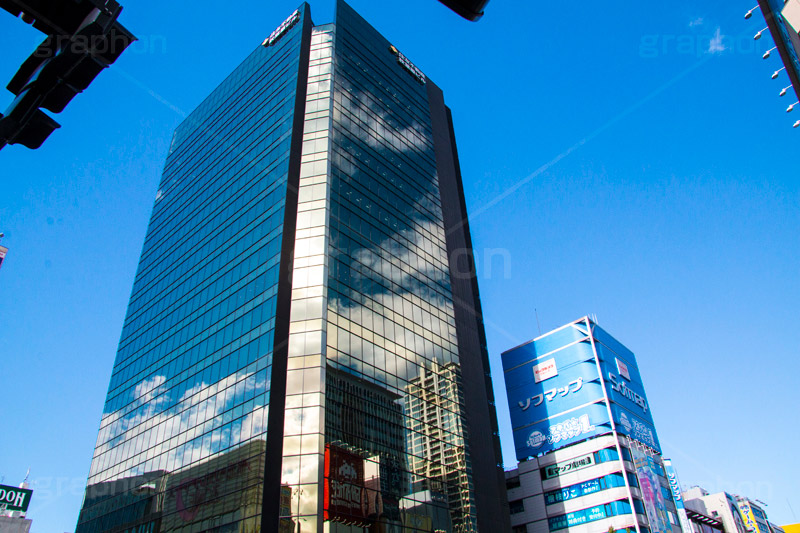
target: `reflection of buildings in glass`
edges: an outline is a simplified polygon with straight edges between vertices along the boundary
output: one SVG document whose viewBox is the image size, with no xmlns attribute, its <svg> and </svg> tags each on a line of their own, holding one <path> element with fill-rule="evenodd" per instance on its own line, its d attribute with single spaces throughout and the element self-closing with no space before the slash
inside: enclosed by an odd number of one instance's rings
<svg viewBox="0 0 800 533">
<path fill-rule="evenodd" d="M 159 187 L 121 337 L 88 481 L 90 487 L 153 472 L 171 472 L 169 486 L 164 485 L 162 528 L 219 527 L 235 530 L 290 528 L 310 532 L 350 527 L 340 522 L 323 525 L 325 464 L 335 449 L 359 457 L 364 471 L 346 486 L 363 489 L 365 521 L 374 529 L 404 527 L 401 499 L 430 490 L 432 503 L 414 507 L 417 515 L 438 504 L 436 494 L 447 494 L 455 529 L 506 530 L 497 425 L 451 116 L 439 88 L 345 3 L 339 1 L 335 24 L 313 26 L 307 3 L 290 15 L 176 130 Z M 261 442 L 263 512 L 254 502 L 255 478 L 242 485 L 222 459 Z M 87 498 L 76 531 L 82 533 L 112 530 L 123 523 L 116 507 Z M 413 465 L 410 431 L 428 438 L 440 470 Z M 203 483 L 215 476 L 245 492 L 218 502 Z M 408 409 L 424 410 L 431 401 L 444 410 L 437 416 L 410 417 Z M 440 486 L 410 486 L 418 469 Z M 431 388 L 418 379 L 436 370 L 445 380 Z M 408 389 L 415 387 L 421 400 L 409 408 Z"/>
<path fill-rule="evenodd" d="M 399 518 L 399 500 L 407 491 L 405 458 L 402 452 L 404 448 L 404 424 L 402 408 L 399 396 L 380 386 L 329 366 L 326 373 L 326 439 L 332 444 L 335 458 L 337 450 L 341 450 L 340 455 L 346 454 L 346 450 L 355 450 L 363 463 L 360 486 L 364 488 L 364 517 L 372 521 L 397 522 Z M 326 461 L 330 458 L 331 444 L 326 450 Z"/>
<path fill-rule="evenodd" d="M 87 531 L 126 530 L 157 532 L 187 531 L 234 525 L 236 531 L 256 531 L 253 517 L 260 513 L 263 490 L 261 482 L 263 478 L 265 442 L 256 440 L 175 474 L 159 471 L 88 486 L 84 506 L 78 523 Z"/>
<path fill-rule="evenodd" d="M 458 530 L 453 528 L 447 495 L 428 490 L 424 490 L 407 495 L 400 502 L 401 516 L 403 531 L 413 532 L 430 532 L 451 531 Z"/>
<path fill-rule="evenodd" d="M 254 532 L 260 530 L 255 519 L 261 511 L 263 490 L 263 481 L 265 441 L 256 439 L 247 444 L 195 466 L 169 476 L 166 486 L 162 526 L 164 531 L 183 531 L 206 530 L 233 524 L 239 532 Z"/>
<path fill-rule="evenodd" d="M 404 447 L 404 425 L 401 397 L 382 387 L 351 374 L 328 367 L 326 374 L 326 437 L 329 442 L 342 444 L 355 449 L 363 450 L 370 455 L 378 455 L 402 464 L 404 458 L 401 454 Z"/>
<path fill-rule="evenodd" d="M 162 471 L 156 471 L 117 480 L 89 485 L 86 491 L 84 506 L 80 514 L 79 521 L 87 531 L 104 531 L 111 528 L 108 526 L 134 528 L 143 526 L 145 531 L 162 532 L 161 524 L 163 508 L 164 492 L 169 473 Z"/>
<path fill-rule="evenodd" d="M 472 489 L 468 472 L 469 468 L 464 442 L 466 435 L 461 413 L 463 402 L 459 367 L 452 363 L 440 366 L 434 362 L 429 369 L 423 369 L 418 377 L 412 379 L 406 389 L 406 414 L 408 422 L 407 440 L 410 453 L 410 470 L 412 474 L 412 485 L 416 491 L 425 490 L 432 494 L 439 493 L 446 495 L 445 502 L 451 512 L 455 531 L 470 531 L 469 515 L 472 504 L 471 495 Z"/>
</svg>

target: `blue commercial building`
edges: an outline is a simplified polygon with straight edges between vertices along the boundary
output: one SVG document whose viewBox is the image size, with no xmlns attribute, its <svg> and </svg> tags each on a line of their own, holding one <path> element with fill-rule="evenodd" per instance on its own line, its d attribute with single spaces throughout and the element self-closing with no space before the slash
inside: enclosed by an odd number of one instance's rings
<svg viewBox="0 0 800 533">
<path fill-rule="evenodd" d="M 502 354 L 516 453 L 520 463 L 517 470 L 506 473 L 512 525 L 515 532 L 543 533 L 565 530 L 576 533 L 613 529 L 641 533 L 681 533 L 675 504 L 661 458 L 661 448 L 637 363 L 633 353 L 589 318 L 585 317 Z"/>
<path fill-rule="evenodd" d="M 335 24 L 313 25 L 308 4 L 301 5 L 251 53 L 176 130 L 156 197 L 119 345 L 76 532 L 260 532 L 442 531 L 458 533 L 508 530 L 508 516 L 493 394 L 452 121 L 441 90 L 406 56 L 343 2 L 338 0 Z"/>
</svg>

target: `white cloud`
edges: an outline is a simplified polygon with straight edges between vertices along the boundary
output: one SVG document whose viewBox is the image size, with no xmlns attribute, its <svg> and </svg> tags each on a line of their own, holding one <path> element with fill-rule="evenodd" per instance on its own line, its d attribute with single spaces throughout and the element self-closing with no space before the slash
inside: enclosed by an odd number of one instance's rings
<svg viewBox="0 0 800 533">
<path fill-rule="evenodd" d="M 727 49 L 723 41 L 725 37 L 721 32 L 721 28 L 718 27 L 714 35 L 711 39 L 709 43 L 708 52 L 712 54 L 718 54 L 723 52 L 727 50 Z"/>
<path fill-rule="evenodd" d="M 688 25 L 690 28 L 702 26 L 704 24 L 704 20 L 701 16 L 690 21 Z"/>
<path fill-rule="evenodd" d="M 230 426 L 219 427 L 199 438 L 188 429 L 205 426 L 210 421 L 221 418 L 222 413 L 241 403 L 242 396 L 265 390 L 266 382 L 263 378 L 257 379 L 254 373 L 236 372 L 210 385 L 202 382 L 187 390 L 171 409 L 164 409 L 169 399 L 165 376 L 157 375 L 138 384 L 133 391 L 135 409 L 125 415 L 121 410 L 104 415 L 90 472 L 90 484 L 143 473 L 164 468 L 169 471 L 175 471 L 189 462 L 205 461 L 249 439 L 264 434 L 269 406 L 256 406 L 241 419 Z M 115 462 L 116 449 L 120 458 L 130 458 L 127 462 Z M 160 455 L 166 453 L 166 458 L 162 463 Z"/>
</svg>

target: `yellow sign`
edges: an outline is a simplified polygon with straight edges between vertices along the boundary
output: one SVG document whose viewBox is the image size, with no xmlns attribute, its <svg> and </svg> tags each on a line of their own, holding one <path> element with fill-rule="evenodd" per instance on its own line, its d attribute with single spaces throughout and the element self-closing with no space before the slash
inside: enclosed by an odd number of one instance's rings
<svg viewBox="0 0 800 533">
<path fill-rule="evenodd" d="M 751 506 L 747 502 L 741 501 L 743 502 L 739 502 L 739 510 L 747 530 L 754 533 L 761 533 L 759 529 L 758 525 L 755 519 Z"/>
</svg>

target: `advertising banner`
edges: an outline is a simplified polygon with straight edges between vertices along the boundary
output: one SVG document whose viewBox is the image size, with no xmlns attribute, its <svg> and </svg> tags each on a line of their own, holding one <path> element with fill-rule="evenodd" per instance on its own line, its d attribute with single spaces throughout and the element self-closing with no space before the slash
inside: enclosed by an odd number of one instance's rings
<svg viewBox="0 0 800 533">
<path fill-rule="evenodd" d="M 545 501 L 546 505 L 549 505 L 573 499 L 598 492 L 602 489 L 600 479 L 595 479 L 561 489 L 560 491 L 554 491 L 545 494 Z"/>
<path fill-rule="evenodd" d="M 611 406 L 617 430 L 619 433 L 648 446 L 661 453 L 660 445 L 654 429 L 652 425 L 645 422 L 617 404 L 612 403 Z"/>
<path fill-rule="evenodd" d="M 578 511 L 564 515 L 555 517 L 549 519 L 549 527 L 550 531 L 554 531 L 587 523 L 603 519 L 607 517 L 605 505 L 601 505 L 592 508 Z"/>
<path fill-rule="evenodd" d="M 588 338 L 575 328 L 568 328 L 503 354 L 503 361 L 517 456 L 521 460 L 533 455 L 539 455 L 610 431 L 610 423 L 606 406 L 603 402 L 605 396 L 591 343 Z M 559 350 L 558 342 L 569 343 Z"/>
<path fill-rule="evenodd" d="M 643 384 L 635 359 L 624 359 L 601 343 L 597 341 L 595 344 L 603 371 L 604 378 L 608 381 L 609 395 L 612 400 L 637 413 L 642 418 L 652 424 L 652 419 Z"/>
<path fill-rule="evenodd" d="M 596 325 L 594 332 L 596 340 L 595 345 L 605 381 L 608 397 L 611 402 L 613 415 L 619 432 L 656 450 L 661 451 L 650 408 L 634 355 L 626 348 Z"/>
<path fill-rule="evenodd" d="M 683 533 L 692 533 L 692 529 L 685 509 L 680 483 L 675 469 L 670 459 L 664 459 L 663 462 L 677 510 L 680 525 Z"/>
<path fill-rule="evenodd" d="M 507 394 L 517 402 L 510 406 L 512 421 L 512 428 L 520 428 L 550 417 L 555 416 L 580 406 L 604 399 L 596 364 L 592 361 L 587 361 L 560 368 L 558 374 L 537 384 L 536 385 L 534 375 L 535 366 L 526 365 L 506 373 Z"/>
<path fill-rule="evenodd" d="M 563 415 L 555 416 L 528 427 L 514 430 L 514 440 L 517 456 L 521 460 L 531 456 L 543 454 L 595 436 L 610 432 L 610 423 L 606 406 L 601 402 Z"/>
<path fill-rule="evenodd" d="M 632 446 L 631 450 L 644 503 L 646 513 L 650 524 L 651 533 L 673 533 L 669 518 L 665 499 L 661 489 L 661 485 L 657 473 L 657 466 L 654 459 L 636 446 Z"/>
<path fill-rule="evenodd" d="M 324 518 L 328 520 L 363 524 L 367 523 L 368 503 L 366 498 L 364 468 L 364 459 L 360 456 L 333 445 L 326 444 L 324 463 Z"/>
<path fill-rule="evenodd" d="M 0 485 L 0 509 L 3 509 L 7 511 L 16 511 L 27 512 L 32 494 L 32 490 L 28 489 L 19 488 L 11 486 Z"/>
<path fill-rule="evenodd" d="M 502 358 L 517 458 L 523 460 L 531 456 L 540 455 L 589 438 L 610 432 L 609 407 L 619 432 L 657 451 L 661 450 L 639 370 L 633 353 L 599 327 L 593 324 L 592 338 L 585 329 L 586 321 L 573 324 L 502 354 Z"/>
<path fill-rule="evenodd" d="M 746 529 L 751 532 L 756 533 L 761 533 L 751 507 L 747 502 L 743 501 L 738 503 L 738 506 Z"/>
</svg>

